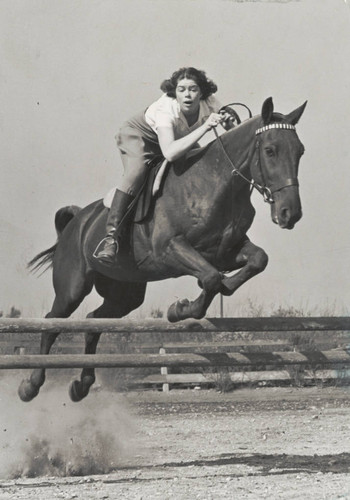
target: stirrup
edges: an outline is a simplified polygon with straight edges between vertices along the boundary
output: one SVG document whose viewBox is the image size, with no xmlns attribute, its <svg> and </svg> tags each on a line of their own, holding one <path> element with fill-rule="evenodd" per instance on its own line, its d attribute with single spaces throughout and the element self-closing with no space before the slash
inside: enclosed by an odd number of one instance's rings
<svg viewBox="0 0 350 500">
<path fill-rule="evenodd" d="M 94 252 L 93 253 L 93 257 L 103 262 L 103 253 L 102 256 L 98 255 L 100 252 L 100 248 L 108 239 L 112 238 L 114 242 L 116 249 L 115 247 L 115 251 L 112 262 L 112 257 L 111 257 L 107 255 L 107 259 L 104 261 L 107 263 L 113 263 L 114 259 L 115 261 L 115 257 L 118 253 L 120 248 L 119 241 L 110 234 L 108 234 L 99 242 Z"/>
</svg>

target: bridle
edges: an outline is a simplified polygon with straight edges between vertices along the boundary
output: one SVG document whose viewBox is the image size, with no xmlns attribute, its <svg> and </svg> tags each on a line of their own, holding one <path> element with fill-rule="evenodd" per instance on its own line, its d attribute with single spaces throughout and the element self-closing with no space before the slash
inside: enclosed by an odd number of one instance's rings
<svg viewBox="0 0 350 500">
<path fill-rule="evenodd" d="M 220 136 L 214 127 L 214 132 L 220 144 L 225 156 L 232 168 L 232 175 L 239 176 L 251 185 L 251 190 L 256 189 L 263 197 L 264 201 L 270 204 L 274 203 L 273 194 L 287 187 L 299 186 L 298 179 L 296 178 L 288 178 L 283 184 L 279 184 L 268 187 L 265 181 L 261 165 L 260 152 L 260 142 L 257 138 L 255 146 L 258 153 L 258 160 L 257 162 L 261 177 L 263 181 L 264 185 L 261 185 L 252 179 L 250 179 L 240 172 L 240 171 L 233 163 L 227 152 Z M 272 123 L 259 128 L 255 132 L 255 137 L 269 130 L 273 129 L 296 130 L 294 125 L 286 123 Z"/>
</svg>

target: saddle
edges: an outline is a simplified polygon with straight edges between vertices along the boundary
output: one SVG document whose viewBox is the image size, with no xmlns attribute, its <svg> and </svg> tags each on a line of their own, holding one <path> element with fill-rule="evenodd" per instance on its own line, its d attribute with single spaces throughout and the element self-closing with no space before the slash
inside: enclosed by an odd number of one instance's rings
<svg viewBox="0 0 350 500">
<path fill-rule="evenodd" d="M 156 197 L 161 195 L 161 191 L 166 175 L 170 163 L 166 159 L 157 157 L 150 166 L 145 180 L 134 200 L 127 211 L 131 214 L 129 221 L 136 223 L 142 223 L 148 214 L 152 203 L 156 198 Z M 186 159 L 188 160 L 187 165 L 189 169 L 195 157 L 197 158 L 204 153 L 208 146 L 198 146 L 187 152 Z M 110 208 L 117 187 L 114 187 L 107 193 L 103 199 L 103 204 L 106 208 Z"/>
<path fill-rule="evenodd" d="M 169 164 L 167 160 L 162 159 L 149 169 L 147 176 L 134 201 L 131 208 L 134 214 L 132 218 L 133 222 L 140 223 L 145 219 L 149 211 L 152 202 L 156 197 L 160 195 L 163 180 Z M 103 199 L 103 203 L 106 208 L 110 208 L 117 187 L 114 187 L 107 193 Z"/>
</svg>

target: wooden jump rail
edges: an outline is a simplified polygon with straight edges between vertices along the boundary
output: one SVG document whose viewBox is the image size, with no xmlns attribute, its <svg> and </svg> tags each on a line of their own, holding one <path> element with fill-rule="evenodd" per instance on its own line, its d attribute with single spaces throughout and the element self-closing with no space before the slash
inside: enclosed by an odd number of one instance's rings
<svg viewBox="0 0 350 500">
<path fill-rule="evenodd" d="M 286 365 L 331 364 L 350 364 L 350 355 L 347 350 L 341 349 L 327 351 L 252 353 L 245 354 L 235 353 L 179 354 L 124 354 L 66 355 L 0 355 L 0 369 L 16 369 L 45 367 L 46 368 L 78 368 L 105 367 L 122 368 L 131 367 L 135 368 L 148 367 L 207 367 L 211 366 L 242 367 L 261 365 L 267 365 L 278 367 Z"/>
<path fill-rule="evenodd" d="M 221 353 L 213 353 L 139 354 L 51 355 L 0 355 L 0 369 L 59 368 L 116 367 L 120 368 L 133 367 L 211 367 L 215 366 L 236 367 L 250 367 L 258 365 L 268 365 L 272 367 L 278 367 L 286 365 L 307 365 L 311 364 L 324 365 L 335 364 L 350 365 L 350 348 L 320 351 L 314 350 L 299 352 L 263 352 L 241 353 L 237 352 Z M 96 333 L 106 332 L 116 334 L 143 332 L 209 332 L 255 332 L 322 331 L 350 331 L 350 317 L 290 317 L 284 318 L 269 317 L 265 318 L 214 318 L 197 321 L 189 320 L 176 324 L 172 324 L 164 320 L 145 320 L 141 321 L 89 319 L 85 320 L 57 319 L 0 319 L 0 338 L 2 333 L 79 333 L 83 332 Z"/>
<path fill-rule="evenodd" d="M 350 317 L 270 317 L 252 318 L 212 318 L 200 320 L 187 320 L 172 324 L 165 320 L 146 319 L 141 322 L 133 320 L 88 319 L 84 320 L 58 319 L 22 319 L 0 318 L 0 333 L 38 333 L 99 333 L 104 332 L 113 333 L 166 331 L 171 332 L 199 331 L 261 332 L 314 331 L 350 331 Z"/>
</svg>

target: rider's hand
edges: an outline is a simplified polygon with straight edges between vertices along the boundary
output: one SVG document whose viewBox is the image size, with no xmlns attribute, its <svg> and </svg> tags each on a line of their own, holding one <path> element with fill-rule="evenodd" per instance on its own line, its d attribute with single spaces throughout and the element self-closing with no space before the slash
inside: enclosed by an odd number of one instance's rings
<svg viewBox="0 0 350 500">
<path fill-rule="evenodd" d="M 207 120 L 206 119 L 205 125 L 208 131 L 209 130 L 210 130 L 217 127 L 217 125 L 223 121 L 223 115 L 222 115 L 218 113 L 211 113 L 211 114 Z"/>
<path fill-rule="evenodd" d="M 220 114 L 222 117 L 222 124 L 224 128 L 228 130 L 228 129 L 233 128 L 236 120 L 235 116 L 231 113 L 225 110 L 225 109 L 221 109 L 223 110 L 220 110 Z"/>
</svg>

